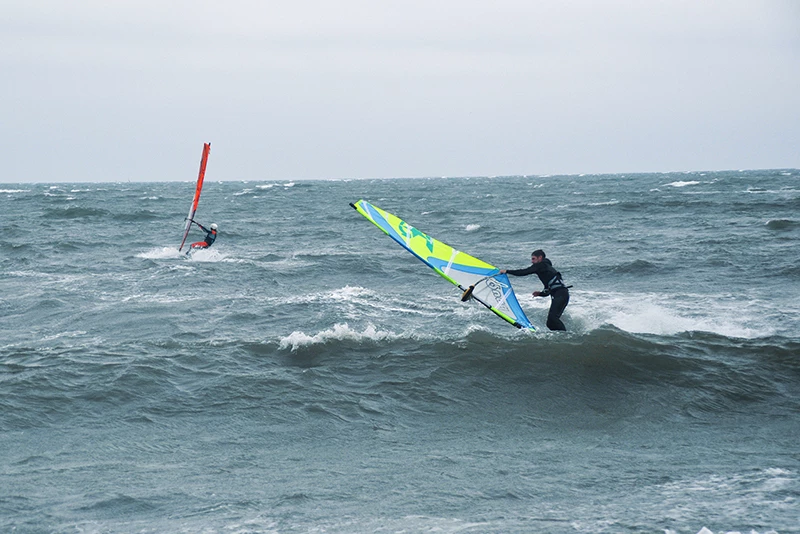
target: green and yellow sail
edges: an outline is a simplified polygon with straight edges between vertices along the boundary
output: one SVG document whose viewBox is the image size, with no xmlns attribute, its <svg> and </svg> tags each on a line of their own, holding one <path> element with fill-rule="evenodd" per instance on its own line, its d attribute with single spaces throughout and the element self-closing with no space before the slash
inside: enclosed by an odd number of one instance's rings
<svg viewBox="0 0 800 534">
<path fill-rule="evenodd" d="M 535 330 L 523 311 L 515 295 L 507 275 L 499 273 L 498 268 L 479 259 L 457 250 L 446 244 L 431 237 L 394 215 L 363 200 L 350 205 L 398 243 L 444 278 L 480 303 L 511 324 L 519 328 Z"/>
</svg>

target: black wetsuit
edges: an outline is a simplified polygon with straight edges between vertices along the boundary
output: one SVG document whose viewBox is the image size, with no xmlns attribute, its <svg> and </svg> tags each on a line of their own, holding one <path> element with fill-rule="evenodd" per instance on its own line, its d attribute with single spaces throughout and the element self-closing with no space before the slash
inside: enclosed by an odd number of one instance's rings
<svg viewBox="0 0 800 534">
<path fill-rule="evenodd" d="M 527 268 L 515 270 L 506 270 L 507 274 L 518 276 L 524 276 L 532 274 L 537 274 L 545 288 L 540 296 L 551 296 L 551 306 L 549 311 L 546 325 L 551 330 L 567 330 L 560 318 L 569 302 L 569 291 L 562 281 L 561 274 L 552 266 L 552 262 L 549 259 L 545 258 L 538 263 L 532 264 Z"/>
</svg>

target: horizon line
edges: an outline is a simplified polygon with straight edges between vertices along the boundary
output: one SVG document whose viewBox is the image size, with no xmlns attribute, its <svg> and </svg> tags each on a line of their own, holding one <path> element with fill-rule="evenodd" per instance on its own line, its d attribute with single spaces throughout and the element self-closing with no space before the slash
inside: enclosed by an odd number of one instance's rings
<svg viewBox="0 0 800 534">
<path fill-rule="evenodd" d="M 585 177 L 668 174 L 742 173 L 747 172 L 768 172 L 793 171 L 800 172 L 800 168 L 786 167 L 778 167 L 774 168 L 746 169 L 694 170 L 646 171 L 608 172 L 589 173 L 585 172 L 577 173 L 510 174 L 447 176 L 411 176 L 377 177 L 318 178 L 264 178 L 250 179 L 228 178 L 217 178 L 207 177 L 207 181 L 248 183 L 251 182 L 297 182 L 328 181 L 332 182 L 378 180 L 425 180 L 448 179 L 490 179 L 513 178 L 549 178 L 572 177 Z M 176 183 L 195 182 L 196 178 L 191 179 L 155 180 L 135 180 L 127 179 L 105 180 L 40 181 L 7 181 L 0 180 L 0 184 L 59 184 L 82 183 Z"/>
</svg>

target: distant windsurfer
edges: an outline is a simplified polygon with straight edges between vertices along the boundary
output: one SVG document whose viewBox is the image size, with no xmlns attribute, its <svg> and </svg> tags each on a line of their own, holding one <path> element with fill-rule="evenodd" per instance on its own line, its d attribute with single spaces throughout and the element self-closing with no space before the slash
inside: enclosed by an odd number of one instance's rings
<svg viewBox="0 0 800 534">
<path fill-rule="evenodd" d="M 205 249 L 210 247 L 214 242 L 217 237 L 217 230 L 218 226 L 216 223 L 212 223 L 209 228 L 207 228 L 193 220 L 189 220 L 193 223 L 197 225 L 200 229 L 206 233 L 205 240 L 197 242 L 191 244 L 191 249 Z"/>
<path fill-rule="evenodd" d="M 533 297 L 551 297 L 551 304 L 546 325 L 551 330 L 559 330 L 563 331 L 567 330 L 560 318 L 569 302 L 569 295 L 568 286 L 564 285 L 561 274 L 554 268 L 551 261 L 546 258 L 543 250 L 537 249 L 531 254 L 531 266 L 523 269 L 513 270 L 501 269 L 499 273 L 517 276 L 524 276 L 536 273 L 544 286 L 544 291 L 533 291 Z"/>
</svg>

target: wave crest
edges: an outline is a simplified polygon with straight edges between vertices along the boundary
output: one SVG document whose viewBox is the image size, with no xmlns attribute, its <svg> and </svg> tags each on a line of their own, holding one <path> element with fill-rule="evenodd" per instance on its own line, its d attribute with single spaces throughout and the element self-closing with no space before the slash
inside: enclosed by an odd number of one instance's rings
<svg viewBox="0 0 800 534">
<path fill-rule="evenodd" d="M 332 341 L 354 341 L 358 342 L 371 341 L 392 341 L 403 337 L 391 332 L 377 330 L 373 324 L 368 324 L 362 332 L 353 329 L 346 323 L 337 323 L 332 328 L 321 331 L 313 335 L 309 335 L 301 331 L 295 331 L 279 340 L 279 348 L 284 350 L 289 349 L 294 352 L 303 347 L 312 345 L 325 344 Z"/>
</svg>

